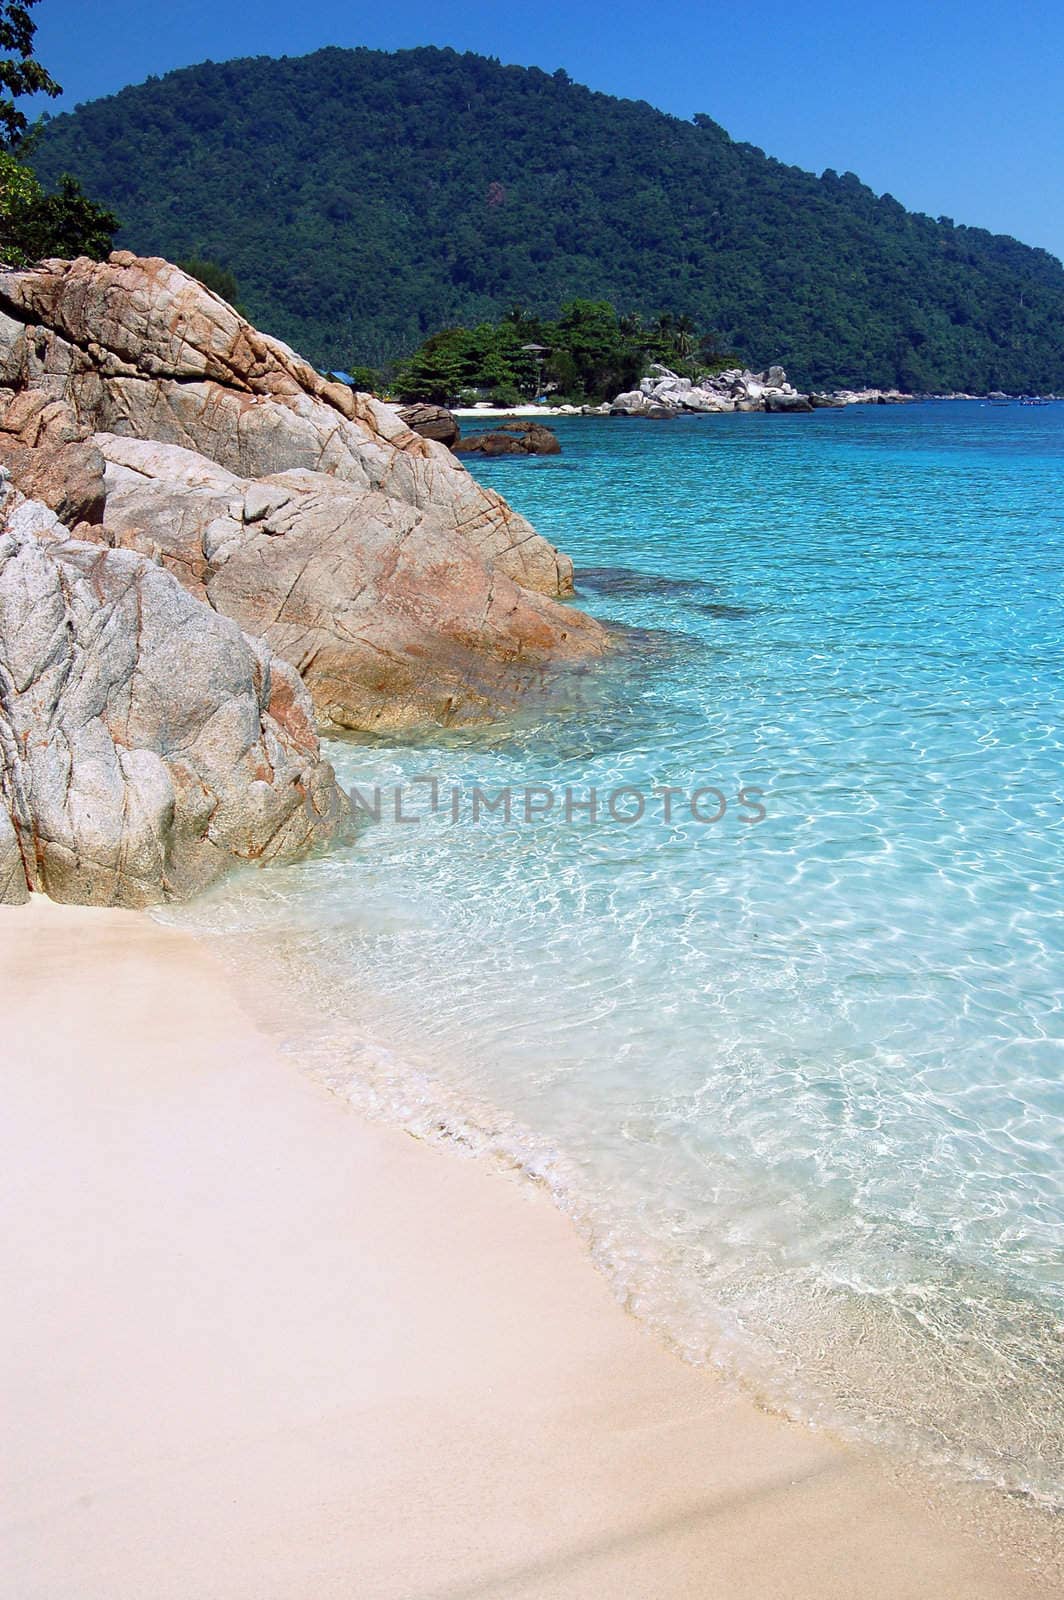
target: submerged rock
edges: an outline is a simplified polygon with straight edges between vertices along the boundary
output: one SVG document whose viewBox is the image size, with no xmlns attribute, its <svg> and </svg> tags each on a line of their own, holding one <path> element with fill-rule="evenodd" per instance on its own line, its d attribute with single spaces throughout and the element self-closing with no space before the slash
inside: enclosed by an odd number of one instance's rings
<svg viewBox="0 0 1064 1600">
<path fill-rule="evenodd" d="M 197 893 L 239 863 L 292 857 L 333 836 L 349 808 L 329 765 L 321 762 L 309 699 L 296 673 L 231 621 L 196 601 L 166 572 L 142 555 L 73 539 L 44 505 L 11 497 L 0 530 L 0 902 L 20 903 L 35 889 L 71 903 L 140 907 Z"/>
</svg>

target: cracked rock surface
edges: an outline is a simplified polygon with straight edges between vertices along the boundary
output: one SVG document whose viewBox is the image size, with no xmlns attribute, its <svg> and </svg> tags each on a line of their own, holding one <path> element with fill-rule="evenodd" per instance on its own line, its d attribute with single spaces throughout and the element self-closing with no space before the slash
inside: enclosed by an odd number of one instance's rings
<svg viewBox="0 0 1064 1600">
<path fill-rule="evenodd" d="M 35 390 L 70 403 L 78 420 L 92 429 L 189 447 L 243 477 L 256 478 L 295 468 L 326 473 L 399 503 L 434 512 L 478 554 L 525 587 L 553 596 L 572 593 L 572 565 L 498 495 L 477 483 L 443 445 L 412 432 L 393 408 L 323 377 L 284 344 L 261 333 L 218 297 L 170 263 L 119 251 L 106 262 L 48 261 L 26 271 L 0 271 L 0 383 L 14 390 Z"/>
<path fill-rule="evenodd" d="M 0 462 L 8 459 L 16 484 L 47 502 L 84 539 L 137 552 L 163 564 L 194 597 L 258 635 L 303 676 L 323 726 L 378 730 L 481 721 L 510 708 L 554 670 L 603 654 L 608 641 L 602 626 L 554 598 L 572 590 L 572 565 L 498 496 L 480 486 L 444 446 L 414 434 L 392 408 L 323 379 L 286 346 L 257 332 L 227 304 L 170 264 L 116 252 L 107 263 L 53 261 L 0 277 Z"/>
<path fill-rule="evenodd" d="M 10 492 L 0 508 L 0 903 L 20 903 L 35 889 L 63 902 L 134 907 L 192 896 L 240 863 L 292 857 L 334 836 L 346 823 L 348 806 L 327 763 L 321 762 L 310 700 L 295 671 L 230 620 L 194 599 L 168 572 L 143 555 L 72 538 L 49 508 Z"/>
<path fill-rule="evenodd" d="M 103 526 L 89 535 L 157 557 L 195 594 L 263 639 L 301 673 L 322 723 L 345 729 L 387 729 L 478 721 L 517 701 L 545 673 L 601 651 L 604 636 L 601 627 L 579 612 L 523 588 L 495 566 L 482 560 L 432 510 L 393 502 L 341 479 L 297 469 L 256 480 L 243 479 L 181 447 L 98 434 L 95 441 L 106 462 L 107 501 Z"/>
</svg>

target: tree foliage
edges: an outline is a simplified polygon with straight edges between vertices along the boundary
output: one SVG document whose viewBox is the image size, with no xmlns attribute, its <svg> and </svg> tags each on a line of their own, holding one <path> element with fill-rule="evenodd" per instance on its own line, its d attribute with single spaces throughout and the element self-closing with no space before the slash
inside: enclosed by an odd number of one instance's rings
<svg viewBox="0 0 1064 1600">
<path fill-rule="evenodd" d="M 0 151 L 0 261 L 17 267 L 47 257 L 104 259 L 110 250 L 119 219 L 87 198 L 76 179 L 64 173 L 54 194 L 46 194 L 33 171 L 6 151 Z"/>
<path fill-rule="evenodd" d="M 32 55 L 36 27 L 29 13 L 38 0 L 0 0 L 0 50 L 14 52 L 0 59 L 0 262 L 18 266 L 47 256 L 68 257 L 87 255 L 99 260 L 110 250 L 119 219 L 87 198 L 76 179 L 65 171 L 58 175 L 55 193 L 47 193 L 26 160 L 36 136 L 27 137 L 29 121 L 14 101 L 36 91 L 57 97 L 62 89 Z"/>
<path fill-rule="evenodd" d="M 33 40 L 37 29 L 29 11 L 39 0 L 0 0 L 0 50 L 5 53 L 0 59 L 0 145 L 9 149 L 26 134 L 29 126 L 27 117 L 15 104 L 16 99 L 32 93 L 43 93 L 53 98 L 62 93 L 61 88 L 42 65 L 33 57 Z"/>
<path fill-rule="evenodd" d="M 500 322 L 479 324 L 475 329 L 451 328 L 434 334 L 398 369 L 394 386 L 401 398 L 430 400 L 446 405 L 468 390 L 507 405 L 543 394 L 574 402 L 598 401 L 634 387 L 650 361 L 661 361 L 685 377 L 717 369 L 734 359 L 720 351 L 713 334 L 697 342 L 690 318 L 675 319 L 664 313 L 646 326 L 637 314 L 620 316 L 609 302 L 580 299 L 567 302 L 553 322 L 528 314 L 519 306 L 512 307 Z"/>
<path fill-rule="evenodd" d="M 734 141 L 704 112 L 685 123 L 647 105 L 593 93 L 567 78 L 448 50 L 418 49 L 391 54 L 331 48 L 300 59 L 251 59 L 184 69 L 58 117 L 47 126 L 34 159 L 45 180 L 73 169 L 125 219 L 119 242 L 138 251 L 223 261 L 237 275 L 251 315 L 323 366 L 384 365 L 418 348 L 435 330 L 495 326 L 515 300 L 545 320 L 576 299 L 627 308 L 650 325 L 663 308 L 697 357 L 698 329 L 711 328 L 754 368 L 778 361 L 804 386 L 866 382 L 915 389 L 1064 389 L 1064 268 L 1051 254 L 984 231 L 908 212 L 889 195 L 877 196 L 851 174 L 814 176 Z"/>
<path fill-rule="evenodd" d="M 235 309 L 243 314 L 240 304 L 240 293 L 237 281 L 232 272 L 213 261 L 193 257 L 176 263 L 185 272 L 228 303 Z"/>
</svg>

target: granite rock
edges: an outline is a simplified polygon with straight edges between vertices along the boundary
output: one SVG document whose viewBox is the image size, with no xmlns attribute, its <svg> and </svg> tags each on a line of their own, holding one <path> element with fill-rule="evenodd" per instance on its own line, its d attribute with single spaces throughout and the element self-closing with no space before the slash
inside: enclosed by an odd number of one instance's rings
<svg viewBox="0 0 1064 1600">
<path fill-rule="evenodd" d="M 482 556 L 523 586 L 551 596 L 572 593 L 572 565 L 498 495 L 477 483 L 444 445 L 411 431 L 395 408 L 324 378 L 284 344 L 256 330 L 228 304 L 169 262 L 118 251 L 102 264 L 86 260 L 44 262 L 24 271 L 0 270 L 0 385 L 69 402 L 77 421 L 92 430 L 188 447 L 247 479 L 300 468 L 327 474 L 405 506 L 432 511 Z"/>
<path fill-rule="evenodd" d="M 262 638 L 303 675 L 321 723 L 345 729 L 378 729 L 480 721 L 512 707 L 549 673 L 605 652 L 608 637 L 600 625 L 577 610 L 522 588 L 481 557 L 432 512 L 393 502 L 338 479 L 297 469 L 258 480 L 243 479 L 180 447 L 99 434 L 96 440 L 107 461 L 107 506 L 100 538 L 160 560 L 194 594 Z"/>
<path fill-rule="evenodd" d="M 231 621 L 194 600 L 171 575 L 140 554 L 73 539 L 46 506 L 11 494 L 0 522 L 0 902 L 19 903 L 35 890 L 67 902 L 135 907 L 194 895 L 240 863 L 288 859 L 334 836 L 350 810 L 327 763 L 321 761 L 308 697 L 295 672 Z"/>
<path fill-rule="evenodd" d="M 536 420 L 504 422 L 497 428 L 468 435 L 453 447 L 458 454 L 479 454 L 494 456 L 510 454 L 529 455 L 560 454 L 561 447 L 556 434 L 548 427 Z"/>
<path fill-rule="evenodd" d="M 452 449 L 459 441 L 461 434 L 460 424 L 455 416 L 446 408 L 425 402 L 418 402 L 398 408 L 398 416 L 412 431 L 422 437 L 434 440 Z"/>
</svg>

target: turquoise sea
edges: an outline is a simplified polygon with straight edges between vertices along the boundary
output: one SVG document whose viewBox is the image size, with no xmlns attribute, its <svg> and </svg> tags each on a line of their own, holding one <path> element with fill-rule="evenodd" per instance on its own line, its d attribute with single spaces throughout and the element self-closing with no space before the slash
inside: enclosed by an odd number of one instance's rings
<svg viewBox="0 0 1064 1600">
<path fill-rule="evenodd" d="M 553 1186 L 623 1298 L 695 1359 L 713 1362 L 789 1411 L 1064 1507 L 1064 657 L 1064 408 L 931 403 L 800 416 L 701 417 L 654 425 L 594 418 L 558 421 L 563 456 L 474 467 L 575 559 L 580 604 L 627 630 L 618 659 L 567 688 L 564 707 L 501 727 L 411 744 L 334 744 L 329 752 L 347 785 L 385 788 L 385 812 L 342 855 L 246 877 L 183 915 L 247 947 L 257 938 L 293 970 L 318 1026 L 293 1028 L 293 1049 L 343 1094 L 417 1127 L 497 1152 Z M 637 822 L 563 811 L 595 786 L 600 801 L 622 785 L 647 798 Z M 514 789 L 514 814 L 471 814 L 475 787 Z M 728 806 L 718 822 L 694 820 L 687 796 L 719 788 Z M 523 821 L 524 786 L 551 789 L 553 810 Z M 418 824 L 396 824 L 389 810 L 396 783 Z M 736 801 L 740 787 L 761 789 L 762 821 Z"/>
</svg>

